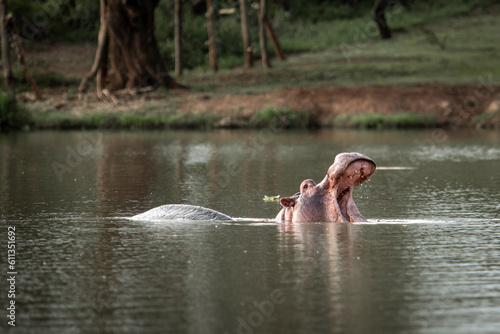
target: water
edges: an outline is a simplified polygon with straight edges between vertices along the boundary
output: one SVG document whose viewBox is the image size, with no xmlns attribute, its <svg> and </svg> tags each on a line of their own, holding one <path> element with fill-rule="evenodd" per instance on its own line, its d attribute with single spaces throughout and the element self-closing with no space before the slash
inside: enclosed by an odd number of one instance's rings
<svg viewBox="0 0 500 334">
<path fill-rule="evenodd" d="M 500 133 L 465 131 L 384 132 L 336 131 L 300 132 L 277 132 L 265 130 L 254 132 L 239 131 L 195 132 L 35 132 L 0 136 L 0 224 L 2 228 L 1 282 L 1 332 L 24 333 L 442 333 L 500 333 Z M 355 189 L 354 197 L 360 211 L 371 222 L 362 224 L 339 223 L 279 224 L 269 221 L 279 210 L 279 204 L 263 202 L 264 195 L 293 195 L 303 179 L 322 180 L 336 153 L 355 150 L 373 158 L 379 167 L 370 181 Z M 165 203 L 186 203 L 206 206 L 243 219 L 235 222 L 175 222 L 149 223 L 126 220 L 131 216 Z M 8 297 L 7 235 L 9 226 L 15 228 L 15 298 Z M 16 327 L 8 326 L 8 304 L 14 299 Z"/>
</svg>

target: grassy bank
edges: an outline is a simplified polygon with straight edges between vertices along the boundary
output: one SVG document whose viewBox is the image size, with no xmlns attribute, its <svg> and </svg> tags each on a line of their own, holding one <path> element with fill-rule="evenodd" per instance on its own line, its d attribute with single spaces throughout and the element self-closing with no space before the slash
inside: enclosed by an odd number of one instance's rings
<svg viewBox="0 0 500 334">
<path fill-rule="evenodd" d="M 210 115 L 205 113 L 189 113 L 163 112 L 159 110 L 153 113 L 145 114 L 135 111 L 112 114 L 101 112 L 79 116 L 69 115 L 62 113 L 51 113 L 34 117 L 31 121 L 34 128 L 42 129 L 46 128 L 71 129 L 199 129 L 205 130 L 220 128 L 239 128 L 248 129 L 271 128 L 304 129 L 327 128 L 393 129 L 433 128 L 443 126 L 434 117 L 417 113 L 406 113 L 385 115 L 369 113 L 352 115 L 343 114 L 335 118 L 333 122 L 328 119 L 321 118 L 309 111 L 299 111 L 288 108 L 282 109 L 269 107 L 261 110 L 250 117 L 237 114 L 233 114 L 229 121 L 226 117 Z M 476 122 L 484 122 L 483 117 Z M 491 115 L 488 119 L 495 116 Z"/>
<path fill-rule="evenodd" d="M 369 129 L 394 129 L 429 128 L 441 126 L 435 117 L 417 113 L 399 113 L 386 115 L 380 114 L 354 114 L 356 115 L 343 114 L 337 117 L 334 121 L 334 125 L 338 127 Z"/>
<path fill-rule="evenodd" d="M 31 121 L 34 128 L 85 129 L 97 129 L 101 128 L 112 129 L 197 129 L 232 128 L 262 128 L 269 127 L 292 128 L 313 128 L 319 125 L 312 116 L 310 112 L 294 111 L 289 108 L 284 109 L 266 108 L 250 117 L 235 113 L 230 120 L 221 116 L 216 116 L 205 113 L 182 113 L 157 110 L 146 114 L 136 111 L 112 114 L 104 112 L 98 112 L 81 116 L 69 115 L 65 113 L 48 113 L 35 116 Z"/>
</svg>

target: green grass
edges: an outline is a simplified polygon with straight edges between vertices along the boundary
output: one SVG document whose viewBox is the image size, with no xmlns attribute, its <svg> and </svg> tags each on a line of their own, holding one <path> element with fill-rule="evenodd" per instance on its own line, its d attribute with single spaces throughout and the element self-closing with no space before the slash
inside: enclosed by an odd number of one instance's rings
<svg viewBox="0 0 500 334">
<path fill-rule="evenodd" d="M 32 121 L 35 128 L 85 129 L 98 129 L 104 127 L 114 129 L 198 129 L 227 128 L 262 128 L 266 127 L 281 128 L 316 128 L 318 124 L 309 111 L 296 111 L 289 109 L 265 108 L 249 119 L 236 110 L 232 116 L 234 122 L 225 122 L 226 118 L 205 113 L 180 113 L 170 110 L 158 110 L 156 103 L 152 103 L 141 110 L 120 111 L 115 113 L 97 110 L 91 113 L 85 113 L 78 115 L 65 112 L 49 110 L 41 111 L 34 108 L 30 111 L 34 115 Z"/>
<path fill-rule="evenodd" d="M 492 6 L 488 15 L 478 10 L 471 10 L 466 17 L 463 12 L 474 6 L 453 6 L 449 4 L 437 9 L 437 13 L 417 12 L 418 8 L 411 12 L 402 11 L 400 17 L 393 16 L 394 24 L 396 32 L 391 40 L 381 40 L 376 32 L 371 36 L 361 34 L 357 38 L 353 34 L 365 25 L 370 26 L 372 21 L 370 17 L 357 18 L 340 22 L 297 23 L 297 30 L 286 31 L 278 35 L 285 49 L 287 58 L 285 63 L 272 58 L 272 68 L 266 71 L 261 69 L 259 61 L 255 63 L 256 68 L 250 71 L 241 68 L 231 69 L 222 68 L 216 76 L 210 71 L 200 70 L 188 71 L 180 81 L 184 84 L 198 90 L 218 95 L 235 94 L 253 94 L 291 87 L 346 86 L 375 85 L 405 85 L 419 83 L 433 83 L 445 85 L 478 85 L 483 78 L 493 77 L 493 84 L 500 84 L 495 74 L 500 72 L 500 36 L 497 32 L 500 22 L 500 6 Z M 403 23 L 398 21 L 409 20 L 409 26 L 403 27 Z M 302 31 L 301 24 L 306 31 Z"/>
<path fill-rule="evenodd" d="M 353 115 L 343 114 L 337 117 L 334 121 L 334 125 L 338 127 L 360 128 L 365 129 L 384 129 L 395 128 L 399 129 L 422 128 L 435 127 L 439 125 L 435 117 L 417 113 L 408 113 L 390 114 L 386 115 L 374 113 L 359 114 Z"/>
<path fill-rule="evenodd" d="M 79 78 L 72 77 L 68 77 L 61 73 L 53 72 L 49 72 L 31 71 L 31 74 L 37 85 L 41 89 L 48 88 L 65 86 L 66 87 L 75 85 L 79 84 L 80 80 Z M 12 72 L 14 79 L 14 83 L 17 91 L 22 91 L 31 90 L 31 87 L 27 81 L 21 67 L 17 65 L 12 68 Z M 5 81 L 1 79 L 0 84 L 0 89 L 5 90 Z"/>
<path fill-rule="evenodd" d="M 197 71 L 186 75 L 186 85 L 192 79 L 210 78 L 214 88 L 226 89 L 228 94 L 240 89 L 248 93 L 257 93 L 273 89 L 293 86 L 358 85 L 369 85 L 398 84 L 422 82 L 434 82 L 448 85 L 465 84 L 476 84 L 478 77 L 500 72 L 500 36 L 497 32 L 497 28 L 500 24 L 500 7 L 489 5 L 492 15 L 485 15 L 482 9 L 476 9 L 477 1 L 450 3 L 441 2 L 433 6 L 415 4 L 411 10 L 403 9 L 397 10 L 391 17 L 389 23 L 394 32 L 392 40 L 381 40 L 369 14 L 354 19 L 312 23 L 307 21 L 289 22 L 285 19 L 276 21 L 277 34 L 287 57 L 286 62 L 281 62 L 273 58 L 271 69 L 257 78 L 258 85 L 249 85 L 238 76 L 232 82 L 225 77 L 218 83 L 211 72 Z M 225 75 L 225 68 L 218 72 Z M 256 61 L 256 67 L 260 68 L 260 63 Z M 232 73 L 240 71 L 232 69 Z M 243 64 L 242 57 L 239 65 Z"/>
<path fill-rule="evenodd" d="M 167 129 L 171 128 L 180 129 L 208 129 L 213 128 L 214 118 L 208 115 L 200 113 L 196 114 L 177 114 L 157 113 L 145 114 L 132 111 L 127 113 L 113 114 L 102 112 L 98 112 L 81 116 L 62 113 L 53 113 L 39 114 L 33 117 L 33 121 L 35 128 L 50 128 L 73 129 L 98 129 L 104 127 L 108 129 Z"/>
<path fill-rule="evenodd" d="M 135 111 L 112 114 L 101 112 L 79 116 L 56 112 L 44 113 L 33 117 L 32 122 L 35 128 L 86 129 L 97 129 L 101 128 L 112 129 L 210 129 L 222 126 L 218 123 L 223 118 L 202 113 L 184 114 L 172 112 L 143 114 Z M 255 128 L 278 128 L 311 129 L 321 127 L 328 127 L 374 129 L 390 129 L 395 128 L 400 129 L 436 127 L 440 125 L 434 117 L 418 113 L 404 113 L 385 115 L 371 113 L 351 115 L 344 114 L 339 116 L 332 122 L 322 124 L 309 111 L 295 111 L 289 108 L 282 109 L 274 108 L 265 108 L 250 118 L 237 123 L 233 123 L 221 127 Z"/>
</svg>

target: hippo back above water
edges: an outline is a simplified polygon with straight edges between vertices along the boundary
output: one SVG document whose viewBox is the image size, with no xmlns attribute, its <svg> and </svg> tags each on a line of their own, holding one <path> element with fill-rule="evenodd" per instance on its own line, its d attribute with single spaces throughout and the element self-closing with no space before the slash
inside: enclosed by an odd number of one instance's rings
<svg viewBox="0 0 500 334">
<path fill-rule="evenodd" d="M 229 216 L 217 211 L 199 206 L 176 204 L 172 204 L 168 205 L 163 205 L 152 209 L 140 214 L 131 217 L 132 220 L 160 221 L 165 220 L 191 220 L 214 221 L 227 221 L 234 220 Z"/>
</svg>

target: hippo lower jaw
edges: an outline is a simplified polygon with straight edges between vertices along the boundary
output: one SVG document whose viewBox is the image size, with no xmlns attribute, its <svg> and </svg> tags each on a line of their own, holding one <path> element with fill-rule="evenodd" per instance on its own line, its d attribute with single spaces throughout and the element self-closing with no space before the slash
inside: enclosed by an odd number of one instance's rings
<svg viewBox="0 0 500 334">
<path fill-rule="evenodd" d="M 337 197 L 335 205 L 336 205 L 337 210 L 340 214 L 343 221 L 348 222 L 355 222 L 366 221 L 366 219 L 362 216 L 357 207 L 352 197 L 352 191 L 351 186 L 343 190 Z"/>
</svg>

